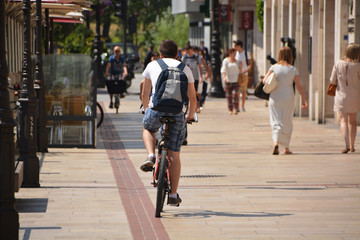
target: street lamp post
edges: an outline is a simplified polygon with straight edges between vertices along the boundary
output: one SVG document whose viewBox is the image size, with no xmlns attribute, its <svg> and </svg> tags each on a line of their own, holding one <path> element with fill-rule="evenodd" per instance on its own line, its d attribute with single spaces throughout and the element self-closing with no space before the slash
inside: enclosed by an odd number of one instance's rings
<svg viewBox="0 0 360 240">
<path fill-rule="evenodd" d="M 94 70 L 94 74 L 96 81 L 97 86 L 100 87 L 105 87 L 105 83 L 102 71 L 101 64 L 101 59 L 102 45 L 100 31 L 100 16 L 101 8 L 102 8 L 101 4 L 98 3 L 91 6 L 95 11 L 96 23 L 96 33 L 94 41 L 94 59 L 95 65 Z"/>
<path fill-rule="evenodd" d="M 219 4 L 218 0 L 211 0 L 210 3 L 211 12 L 212 26 L 211 52 L 211 64 L 212 68 L 213 80 L 210 92 L 210 96 L 220 98 L 224 98 L 225 94 L 222 86 L 220 68 L 221 64 L 220 57 L 220 44 L 221 44 L 219 36 L 220 36 L 219 25 Z"/>
<path fill-rule="evenodd" d="M 19 235 L 19 216 L 17 211 L 14 206 L 15 202 L 14 190 L 15 182 L 14 135 L 13 130 L 16 124 L 13 118 L 13 113 L 10 107 L 8 87 L 8 71 L 5 53 L 5 37 L 0 37 L 0 167 L 0 239 L 18 239 Z M 5 36 L 5 2 L 0 0 L 0 36 Z"/>
<path fill-rule="evenodd" d="M 45 88 L 43 72 L 42 48 L 42 13 L 41 0 L 36 0 L 36 61 L 35 74 L 36 72 L 35 89 L 37 94 L 38 102 L 38 151 L 43 152 L 48 152 L 47 147 L 48 137 L 46 129 L 46 117 L 45 94 Z"/>
<path fill-rule="evenodd" d="M 23 161 L 24 165 L 24 178 L 22 187 L 39 187 L 39 171 L 40 165 L 39 160 L 36 154 L 37 146 L 37 124 L 36 99 L 32 71 L 32 64 L 30 48 L 31 36 L 30 22 L 31 0 L 23 0 L 23 7 L 22 7 L 24 18 L 24 51 L 22 77 L 22 87 L 20 93 L 20 97 L 18 101 L 20 102 L 20 127 L 19 150 L 19 161 Z"/>
</svg>

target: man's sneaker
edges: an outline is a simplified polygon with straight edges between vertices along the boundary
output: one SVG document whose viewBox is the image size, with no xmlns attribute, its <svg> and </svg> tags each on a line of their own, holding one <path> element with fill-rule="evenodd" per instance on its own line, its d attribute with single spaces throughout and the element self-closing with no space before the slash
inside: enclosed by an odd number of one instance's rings
<svg viewBox="0 0 360 240">
<path fill-rule="evenodd" d="M 144 162 L 140 167 L 141 170 L 145 172 L 152 171 L 152 168 L 155 163 L 156 159 L 156 158 L 152 156 L 148 156 Z"/>
<path fill-rule="evenodd" d="M 176 198 L 169 197 L 168 200 L 168 205 L 173 206 L 179 207 L 179 206 L 182 201 L 180 197 L 179 198 L 179 194 L 178 193 Z"/>
<path fill-rule="evenodd" d="M 110 102 L 109 107 L 110 108 L 112 109 L 113 107 L 113 102 Z"/>
</svg>

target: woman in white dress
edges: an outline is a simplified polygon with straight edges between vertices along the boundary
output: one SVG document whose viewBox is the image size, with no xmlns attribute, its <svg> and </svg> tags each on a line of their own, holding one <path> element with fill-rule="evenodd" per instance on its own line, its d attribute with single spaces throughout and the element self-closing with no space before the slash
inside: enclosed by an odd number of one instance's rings
<svg viewBox="0 0 360 240">
<path fill-rule="evenodd" d="M 357 131 L 356 116 L 358 111 L 360 111 L 360 44 L 349 44 L 345 51 L 345 57 L 341 60 L 337 61 L 334 65 L 330 80 L 331 83 L 337 85 L 334 104 L 334 111 L 339 113 L 341 130 L 345 143 L 345 147 L 342 151 L 342 153 L 353 152 L 355 151 L 354 145 Z"/>
<path fill-rule="evenodd" d="M 288 47 L 282 47 L 279 52 L 278 57 L 278 63 L 270 67 L 270 68 L 263 81 L 264 83 L 269 75 L 273 72 L 276 74 L 278 85 L 270 94 L 269 102 L 270 122 L 272 129 L 272 138 L 274 143 L 273 154 L 278 156 L 279 152 L 279 144 L 284 147 L 284 154 L 291 154 L 289 147 L 292 131 L 292 123 L 294 111 L 295 97 L 293 86 L 293 82 L 295 82 L 297 88 L 302 98 L 302 108 L 307 108 L 307 102 L 304 91 L 300 82 L 300 77 L 297 69 L 293 65 L 292 67 L 293 61 L 292 50 Z"/>
</svg>

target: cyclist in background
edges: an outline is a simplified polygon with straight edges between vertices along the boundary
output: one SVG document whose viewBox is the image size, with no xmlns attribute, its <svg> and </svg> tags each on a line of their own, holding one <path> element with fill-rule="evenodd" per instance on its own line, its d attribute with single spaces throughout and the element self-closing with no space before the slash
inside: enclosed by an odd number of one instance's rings
<svg viewBox="0 0 360 240">
<path fill-rule="evenodd" d="M 113 50 L 114 54 L 110 56 L 108 63 L 106 68 L 105 77 L 109 77 L 109 80 L 124 80 L 128 73 L 128 72 L 125 60 L 121 52 L 120 46 L 115 46 Z M 110 103 L 109 108 L 113 108 L 113 94 L 109 92 L 110 99 Z M 112 91 L 107 90 L 110 92 Z"/>
<path fill-rule="evenodd" d="M 156 141 L 155 134 L 161 126 L 159 119 L 163 116 L 170 116 L 174 118 L 175 123 L 169 125 L 169 130 L 168 135 L 169 139 L 168 146 L 168 150 L 170 165 L 169 171 L 170 175 L 170 185 L 171 191 L 169 195 L 169 204 L 173 206 L 177 206 L 182 202 L 177 192 L 181 169 L 180 154 L 180 149 L 185 136 L 185 132 L 186 120 L 190 120 L 194 118 L 194 114 L 196 109 L 196 94 L 193 75 L 189 67 L 185 66 L 183 71 L 186 75 L 188 79 L 188 86 L 187 95 L 189 99 L 189 110 L 186 117 L 183 111 L 179 113 L 172 113 L 160 112 L 152 109 L 152 99 L 149 99 L 151 89 L 152 87 L 152 96 L 155 94 L 156 84 L 162 69 L 157 61 L 151 61 L 142 74 L 144 77 L 144 84 L 142 94 L 142 102 L 145 110 L 145 114 L 143 120 L 143 139 L 148 155 L 146 159 L 140 168 L 152 167 L 155 163 L 156 159 L 155 154 L 155 149 Z M 178 52 L 178 46 L 173 40 L 163 40 L 160 45 L 160 56 L 165 63 L 170 67 L 177 67 L 180 63 L 180 61 L 176 60 Z"/>
</svg>

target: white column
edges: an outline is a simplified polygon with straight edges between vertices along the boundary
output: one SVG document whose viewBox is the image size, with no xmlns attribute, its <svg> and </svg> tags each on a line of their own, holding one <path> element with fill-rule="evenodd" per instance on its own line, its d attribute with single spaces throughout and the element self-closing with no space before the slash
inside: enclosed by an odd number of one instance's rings
<svg viewBox="0 0 360 240">
<path fill-rule="evenodd" d="M 324 0 L 324 28 L 323 51 L 324 54 L 323 59 L 323 80 L 322 84 L 323 88 L 323 111 L 325 123 L 326 123 L 326 118 L 334 117 L 333 107 L 334 101 L 334 97 L 327 96 L 326 92 L 332 70 L 334 63 L 334 38 L 335 30 L 334 25 L 335 21 L 334 17 L 335 11 L 335 0 Z"/>
<path fill-rule="evenodd" d="M 310 93 L 309 92 L 309 83 L 310 79 L 309 66 L 309 47 L 310 25 L 310 0 L 297 0 L 297 5 L 300 9 L 300 17 L 297 21 L 300 28 L 299 35 L 297 42 L 298 42 L 297 46 L 298 52 L 296 63 L 299 71 L 302 85 L 309 102 L 310 102 L 309 97 Z M 301 109 L 301 99 L 299 96 L 298 101 L 299 116 L 309 116 L 309 109 Z"/>
<path fill-rule="evenodd" d="M 277 59 L 277 55 L 281 45 L 280 38 L 280 29 L 279 25 L 280 19 L 280 11 L 278 7 L 278 1 L 281 1 L 279 0 L 272 0 L 271 17 L 272 18 L 271 25 L 271 56 L 275 59 Z"/>
<path fill-rule="evenodd" d="M 297 9 L 301 8 L 300 7 L 300 3 L 297 8 L 297 0 L 290 0 L 289 3 L 289 37 L 294 38 L 296 38 L 296 33 L 298 26 L 298 22 L 299 24 L 301 23 L 297 21 Z"/>
<path fill-rule="evenodd" d="M 280 26 L 281 34 L 280 32 L 281 37 L 288 36 L 286 37 L 290 36 L 289 31 L 289 20 L 290 22 L 289 15 L 289 0 L 281 0 L 280 13 Z"/>
<path fill-rule="evenodd" d="M 317 48 L 318 54 L 318 64 L 319 68 L 317 72 L 317 79 L 313 79 L 317 82 L 316 97 L 315 101 L 316 103 L 315 116 L 315 120 L 319 123 L 324 123 L 324 96 L 324 89 L 323 85 L 324 81 L 323 82 L 324 75 L 323 77 L 324 71 L 323 73 L 324 67 L 324 32 L 324 0 L 319 0 L 318 2 L 318 6 L 317 17 L 315 12 L 315 15 L 318 20 L 318 26 L 317 30 L 318 34 L 318 50 Z"/>
<path fill-rule="evenodd" d="M 335 50 L 334 60 L 336 61 L 340 59 L 344 56 L 344 52 L 346 47 L 348 44 L 348 39 L 347 41 L 348 33 L 348 28 L 343 26 L 348 26 L 349 8 L 349 1 L 337 0 L 335 2 L 335 47 L 334 52 Z"/>
<path fill-rule="evenodd" d="M 264 65 L 265 66 L 264 71 L 259 75 L 264 75 L 264 77 L 266 73 L 270 67 L 270 62 L 266 59 L 267 55 L 271 53 L 272 54 L 271 50 L 272 42 L 272 34 L 271 36 L 272 30 L 272 8 L 271 10 L 272 5 L 271 0 L 265 0 L 264 3 L 264 32 L 263 36 L 264 48 L 264 55 L 263 59 Z"/>
<path fill-rule="evenodd" d="M 355 36 L 354 43 L 360 44 L 360 0 L 353 0 L 354 4 L 354 16 L 355 14 L 354 34 Z M 360 116 L 360 113 L 357 115 Z M 360 125 L 360 122 L 359 123 Z"/>
</svg>

